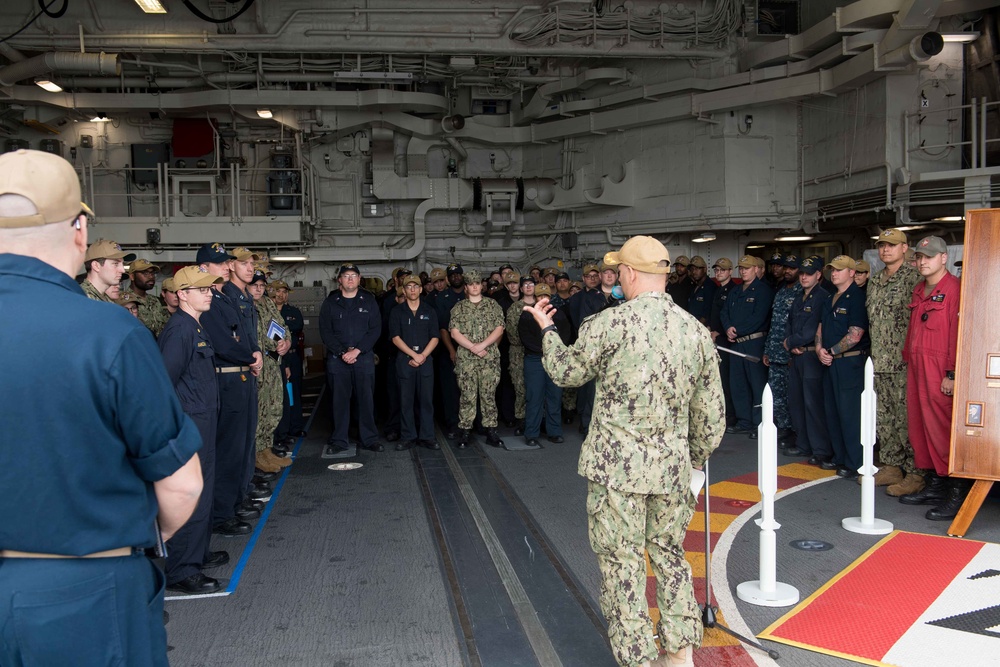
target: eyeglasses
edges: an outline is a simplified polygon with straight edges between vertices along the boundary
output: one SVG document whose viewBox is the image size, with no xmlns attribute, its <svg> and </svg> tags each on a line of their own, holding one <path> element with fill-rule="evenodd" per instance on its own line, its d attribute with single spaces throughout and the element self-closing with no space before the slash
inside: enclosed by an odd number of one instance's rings
<svg viewBox="0 0 1000 667">
<path fill-rule="evenodd" d="M 184 288 L 180 291 L 190 292 L 191 291 L 196 291 L 201 294 L 206 295 L 211 293 L 212 287 L 192 287 L 190 288 Z"/>
</svg>

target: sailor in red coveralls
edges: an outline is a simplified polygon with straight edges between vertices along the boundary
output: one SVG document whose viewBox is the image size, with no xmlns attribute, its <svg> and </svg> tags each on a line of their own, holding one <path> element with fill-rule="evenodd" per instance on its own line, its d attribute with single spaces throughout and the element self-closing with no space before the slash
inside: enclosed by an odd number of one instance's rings
<svg viewBox="0 0 1000 667">
<path fill-rule="evenodd" d="M 907 393 L 909 438 L 913 447 L 916 467 L 930 471 L 926 475 L 927 484 L 922 491 L 899 497 L 902 504 L 935 504 L 925 515 L 929 520 L 945 520 L 954 518 L 961 507 L 971 486 L 971 480 L 948 477 L 951 421 L 952 417 L 960 294 L 960 280 L 947 271 L 947 246 L 940 237 L 927 236 L 914 247 L 918 270 L 923 278 L 914 288 L 910 304 L 910 322 L 902 358 L 908 364 Z"/>
</svg>

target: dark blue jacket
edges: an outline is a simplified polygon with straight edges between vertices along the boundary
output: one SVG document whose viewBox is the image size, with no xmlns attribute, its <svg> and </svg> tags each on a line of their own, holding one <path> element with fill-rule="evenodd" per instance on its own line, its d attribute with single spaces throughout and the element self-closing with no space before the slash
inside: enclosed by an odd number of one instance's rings
<svg viewBox="0 0 1000 667">
<path fill-rule="evenodd" d="M 424 352 L 431 340 L 440 338 L 440 329 L 436 312 L 426 303 L 420 302 L 415 315 L 407 303 L 398 304 L 390 311 L 388 327 L 388 336 L 392 347 L 398 351 L 391 339 L 399 336 L 404 343 L 416 352 Z"/>
<path fill-rule="evenodd" d="M 737 338 L 767 330 L 770 319 L 770 312 L 774 293 L 770 286 L 762 280 L 756 279 L 747 287 L 745 283 L 733 289 L 729 294 L 726 305 L 721 314 L 723 333 L 731 327 L 736 327 Z"/>
<path fill-rule="evenodd" d="M 214 349 L 215 364 L 220 367 L 241 366 L 248 366 L 254 362 L 253 352 L 259 351 L 256 341 L 256 326 L 251 334 L 247 329 L 248 321 L 241 310 L 238 300 L 223 292 L 213 289 L 213 300 L 209 310 L 201 315 L 200 322 L 207 333 Z"/>
<path fill-rule="evenodd" d="M 207 333 L 194 318 L 182 310 L 178 310 L 169 319 L 157 340 L 165 367 L 185 413 L 190 415 L 201 414 L 215 414 L 219 405 L 219 394 L 214 359 L 214 351 Z"/>
<path fill-rule="evenodd" d="M 815 334 L 820 322 L 823 309 L 830 297 L 829 293 L 818 283 L 805 298 L 799 297 L 794 300 L 785 329 L 785 338 L 789 351 L 793 348 L 813 346 L 815 342 Z"/>
<path fill-rule="evenodd" d="M 703 325 L 709 326 L 716 287 L 715 281 L 705 277 L 701 285 L 693 286 L 689 296 L 686 308 L 690 314 L 697 318 Z"/>
<path fill-rule="evenodd" d="M 869 322 L 866 306 L 866 293 L 852 282 L 845 292 L 837 298 L 836 294 L 831 295 L 830 299 L 826 301 L 822 313 L 822 345 L 828 350 L 839 342 L 847 334 L 850 327 L 855 326 L 864 329 L 864 334 L 860 341 L 848 350 L 841 350 L 841 352 L 857 350 L 866 351 L 870 349 Z"/>
<path fill-rule="evenodd" d="M 339 289 L 330 293 L 324 301 L 321 307 L 319 323 L 321 336 L 328 355 L 339 357 L 352 348 L 360 350 L 362 354 L 371 353 L 380 336 L 382 320 L 378 301 L 373 294 L 360 288 L 354 298 L 346 298 Z"/>
</svg>

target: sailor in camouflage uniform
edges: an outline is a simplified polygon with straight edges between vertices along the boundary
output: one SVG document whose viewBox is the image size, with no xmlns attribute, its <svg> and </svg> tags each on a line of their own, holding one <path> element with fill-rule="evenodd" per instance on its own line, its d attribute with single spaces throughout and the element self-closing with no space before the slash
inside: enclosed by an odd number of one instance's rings
<svg viewBox="0 0 1000 667">
<path fill-rule="evenodd" d="M 156 274 L 161 268 L 140 257 L 130 264 L 128 272 L 131 280 L 130 291 L 135 294 L 138 299 L 138 319 L 153 333 L 154 337 L 158 337 L 167 322 L 168 314 L 160 300 L 150 293 L 155 285 Z"/>
<path fill-rule="evenodd" d="M 263 367 L 258 377 L 258 416 L 255 440 L 255 467 L 265 472 L 276 472 L 281 468 L 291 464 L 290 460 L 278 457 L 271 451 L 275 430 L 282 417 L 284 384 L 283 372 L 280 366 L 280 359 L 287 351 L 290 345 L 284 321 L 273 302 L 266 294 L 266 274 L 260 270 L 255 270 L 248 290 L 253 298 L 257 313 L 257 336 L 263 357 Z M 278 342 L 266 335 L 272 319 L 286 330 L 285 338 Z"/>
<path fill-rule="evenodd" d="M 496 431 L 498 420 L 495 394 L 500 378 L 498 341 L 504 332 L 503 310 L 493 298 L 483 298 L 482 276 L 477 269 L 464 274 L 466 298 L 459 301 L 452 309 L 450 315 L 450 334 L 457 348 L 455 371 L 460 392 L 459 413 L 459 448 L 467 447 L 469 440 L 469 432 L 476 416 L 477 398 L 482 415 L 482 424 L 487 430 L 487 443 L 498 447 L 504 445 Z"/>
<path fill-rule="evenodd" d="M 87 274 L 80 286 L 87 297 L 92 300 L 108 302 L 115 302 L 106 293 L 109 287 L 117 287 L 122 278 L 124 263 L 135 260 L 135 254 L 123 251 L 120 245 L 113 241 L 101 239 L 90 245 L 87 250 L 84 261 L 85 270 Z"/>
<path fill-rule="evenodd" d="M 514 302 L 507 311 L 505 326 L 505 332 L 510 342 L 509 361 L 509 369 L 515 392 L 515 417 L 518 423 L 514 435 L 523 435 L 524 423 L 526 411 L 525 401 L 526 389 L 523 370 L 524 351 L 517 328 L 518 321 L 525 305 L 531 305 L 535 303 L 534 291 L 535 287 L 535 280 L 530 275 L 519 278 L 520 287 L 522 298 Z"/>
<path fill-rule="evenodd" d="M 924 487 L 924 479 L 915 466 L 913 449 L 908 440 L 907 411 L 907 367 L 901 356 L 909 325 L 910 313 L 909 305 L 914 286 L 922 279 L 919 272 L 904 260 L 908 247 L 906 234 L 897 229 L 887 229 L 879 235 L 876 246 L 885 267 L 868 281 L 866 304 L 870 324 L 871 354 L 874 367 L 875 391 L 878 399 L 876 420 L 880 463 L 875 479 L 876 486 L 887 486 L 888 495 L 899 496 L 918 492 Z"/>
<path fill-rule="evenodd" d="M 620 251 L 606 254 L 607 264 L 621 264 L 620 281 L 627 303 L 605 310 L 582 323 L 577 343 L 567 348 L 558 337 L 545 299 L 529 309 L 543 330 L 543 366 L 558 386 L 578 386 L 596 377 L 596 397 L 590 431 L 582 446 L 578 472 L 589 480 L 587 506 L 590 539 L 602 573 L 601 602 L 614 655 L 621 666 L 651 665 L 658 655 L 646 598 L 645 548 L 657 580 L 658 636 L 671 664 L 693 666 L 692 649 L 702 641 L 702 624 L 692 585 L 691 570 L 684 556 L 683 540 L 697 500 L 690 490 L 691 469 L 702 465 L 721 440 L 725 423 L 720 417 L 724 409 L 717 354 L 707 329 L 664 293 L 665 277 L 670 265 L 666 247 L 651 237 L 637 236 L 629 240 Z"/>
<path fill-rule="evenodd" d="M 792 446 L 792 425 L 788 407 L 788 389 L 790 354 L 783 344 L 785 336 L 785 329 L 789 314 L 796 299 L 801 297 L 803 290 L 798 281 L 798 259 L 795 255 L 789 254 L 782 257 L 784 272 L 784 282 L 780 283 L 773 300 L 769 333 L 765 341 L 763 361 L 768 368 L 768 380 L 773 396 L 773 419 L 778 430 L 779 446 L 783 449 Z"/>
</svg>

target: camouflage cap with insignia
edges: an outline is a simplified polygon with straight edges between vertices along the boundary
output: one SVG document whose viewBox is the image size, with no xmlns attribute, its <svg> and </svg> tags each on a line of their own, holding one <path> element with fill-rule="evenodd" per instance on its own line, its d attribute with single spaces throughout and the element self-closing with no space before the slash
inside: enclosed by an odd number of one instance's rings
<svg viewBox="0 0 1000 667">
<path fill-rule="evenodd" d="M 848 269 L 855 270 L 856 266 L 856 260 L 846 255 L 839 255 L 830 261 L 826 266 L 839 270 Z"/>
<path fill-rule="evenodd" d="M 466 285 L 476 283 L 482 283 L 482 276 L 480 270 L 474 269 L 463 274 L 464 276 L 464 281 Z"/>
</svg>

